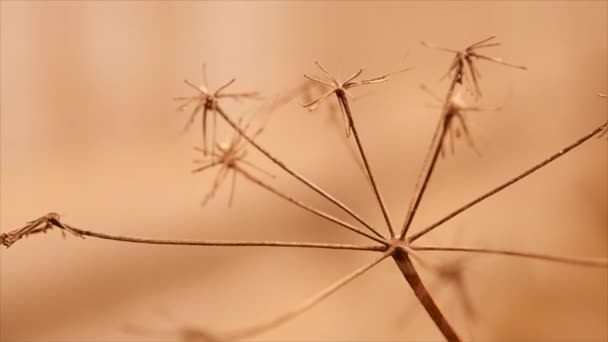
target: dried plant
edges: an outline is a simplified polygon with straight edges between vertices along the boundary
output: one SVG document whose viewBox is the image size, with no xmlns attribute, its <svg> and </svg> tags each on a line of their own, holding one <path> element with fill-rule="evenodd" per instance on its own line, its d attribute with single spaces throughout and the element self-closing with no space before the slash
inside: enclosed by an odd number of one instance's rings
<svg viewBox="0 0 608 342">
<path fill-rule="evenodd" d="M 183 101 L 182 110 L 194 101 L 196 104 L 186 128 L 194 121 L 198 112 L 202 110 L 202 128 L 203 148 L 197 148 L 205 157 L 195 162 L 204 164 L 193 171 L 201 172 L 217 166 L 219 170 L 204 202 L 210 200 L 231 171 L 232 173 L 231 203 L 237 174 L 284 200 L 370 240 L 371 245 L 274 241 L 170 240 L 140 238 L 110 235 L 78 228 L 62 222 L 58 214 L 51 213 L 29 222 L 25 227 L 0 235 L 0 243 L 8 247 L 23 237 L 55 229 L 83 238 L 90 237 L 136 243 L 171 245 L 216 246 L 228 247 L 251 246 L 298 248 L 318 248 L 340 250 L 353 250 L 377 253 L 374 259 L 298 304 L 278 315 L 249 326 L 221 332 L 201 326 L 178 326 L 171 332 L 161 332 L 183 341 L 206 340 L 233 340 L 253 337 L 292 320 L 388 258 L 393 260 L 425 310 L 447 341 L 461 341 L 461 337 L 449 319 L 438 306 L 421 279 L 415 262 L 437 274 L 443 283 L 453 283 L 458 290 L 465 312 L 474 319 L 475 313 L 462 273 L 462 260 L 445 265 L 437 265 L 427 259 L 431 252 L 486 254 L 508 256 L 589 267 L 608 268 L 608 260 L 549 255 L 523 251 L 455 246 L 451 247 L 424 246 L 414 243 L 420 238 L 468 209 L 503 190 L 566 154 L 606 129 L 608 122 L 601 124 L 549 157 L 444 216 L 432 224 L 414 233 L 410 233 L 412 221 L 417 213 L 447 138 L 451 136 L 452 142 L 461 132 L 473 148 L 464 112 L 478 108 L 464 104 L 460 96 L 462 88 L 469 89 L 477 98 L 482 95 L 479 83 L 480 74 L 474 61 L 481 59 L 521 69 L 526 68 L 508 63 L 499 58 L 480 55 L 477 50 L 499 45 L 491 37 L 467 47 L 461 51 L 439 48 L 456 54 L 447 74 L 450 82 L 435 131 L 402 224 L 399 230 L 392 222 L 364 149 L 349 101 L 351 88 L 387 81 L 391 73 L 366 80 L 356 81 L 364 69 L 355 72 L 343 82 L 339 82 L 320 65 L 316 63 L 327 80 L 305 75 L 309 80 L 330 88 L 324 94 L 303 105 L 312 110 L 334 93 L 343 114 L 347 138 L 352 135 L 367 178 L 384 219 L 387 235 L 326 191 L 284 163 L 255 140 L 264 128 L 248 133 L 251 123 L 245 124 L 224 111 L 218 100 L 225 97 L 235 98 L 252 97 L 257 93 L 222 93 L 234 79 L 212 93 L 208 91 L 205 72 L 203 67 L 204 86 L 197 86 L 186 80 L 186 83 L 197 91 L 197 96 L 177 98 Z M 282 192 L 272 185 L 251 174 L 246 168 L 260 169 L 246 159 L 246 148 L 255 149 L 292 177 L 320 195 L 355 221 L 356 225 L 331 215 Z M 235 132 L 227 144 L 215 141 L 215 118 L 216 114 Z M 208 110 L 214 112 L 214 135 L 211 149 L 207 144 L 206 120 Z M 308 92 L 309 85 L 295 88 L 294 93 Z M 290 95 L 276 101 L 277 107 L 288 101 Z"/>
</svg>

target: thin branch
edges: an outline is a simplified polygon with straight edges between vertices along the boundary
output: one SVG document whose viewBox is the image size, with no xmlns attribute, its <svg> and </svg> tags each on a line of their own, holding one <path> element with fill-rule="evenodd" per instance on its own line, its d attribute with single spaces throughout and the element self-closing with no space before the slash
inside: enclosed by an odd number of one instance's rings
<svg viewBox="0 0 608 342">
<path fill-rule="evenodd" d="M 344 211 L 380 238 L 384 238 L 381 234 L 362 218 L 340 201 L 295 171 L 288 167 L 262 147 L 244 132 L 226 113 L 221 107 L 217 106 L 216 110 L 233 129 L 237 132 L 254 147 L 268 158 L 275 164 L 317 193 Z"/>
<path fill-rule="evenodd" d="M 459 336 L 437 306 L 432 297 L 422 282 L 409 257 L 408 253 L 398 248 L 393 254 L 393 258 L 402 273 L 411 287 L 416 296 L 447 341 L 452 342 L 457 342 L 461 341 Z"/>
<path fill-rule="evenodd" d="M 471 57 L 481 58 L 505 65 L 523 69 L 527 68 L 508 63 L 498 58 L 483 56 L 474 52 L 476 48 L 496 46 L 498 43 L 486 43 L 496 37 L 492 36 L 477 43 L 471 45 L 463 51 L 456 51 L 448 49 L 440 49 L 442 50 L 456 53 L 454 60 L 449 69 L 447 75 L 451 75 L 452 71 L 454 72 L 443 107 L 441 116 L 434 135 L 424 163 L 423 168 L 417 182 L 416 189 L 408 210 L 399 239 L 403 241 L 410 227 L 435 166 L 439 155 L 442 149 L 444 139 L 450 120 L 453 115 L 449 115 L 452 110 L 452 101 L 456 84 L 463 84 L 466 79 L 465 70 L 468 64 L 471 81 L 474 83 L 476 97 L 481 95 L 481 91 L 477 79 L 479 77 L 478 72 L 473 63 Z M 423 45 L 434 48 L 435 47 L 424 42 Z"/>
<path fill-rule="evenodd" d="M 367 175 L 368 175 L 375 195 L 390 233 L 392 239 L 395 235 L 387 209 L 377 185 L 368 160 L 365 153 L 358 133 L 354 121 L 348 100 L 343 91 L 339 90 L 336 93 L 338 100 L 343 106 L 349 122 L 348 125 L 351 129 L 355 138 L 356 143 L 365 167 Z M 363 70 L 362 68 L 359 73 L 354 75 L 354 77 L 358 76 Z"/>
<path fill-rule="evenodd" d="M 419 175 L 414 194 L 410 203 L 402 228 L 399 238 L 400 240 L 404 239 L 412 222 L 424 194 L 429 181 L 432 174 L 442 147 L 444 138 L 448 128 L 448 116 L 450 109 L 450 103 L 453 96 L 457 84 L 462 82 L 462 64 L 459 64 L 457 68 L 456 73 L 451 82 L 446 96 L 441 115 L 430 144 L 423 166 Z"/>
<path fill-rule="evenodd" d="M 23 228 L 0 234 L 0 244 L 4 245 L 8 248 L 16 241 L 26 236 L 38 233 L 46 233 L 47 229 L 58 228 L 67 231 L 76 236 L 83 238 L 87 236 L 102 239 L 134 243 L 162 245 L 210 246 L 231 247 L 290 247 L 311 248 L 330 249 L 353 250 L 384 252 L 388 247 L 382 245 L 372 246 L 365 246 L 348 244 L 326 243 L 302 242 L 264 241 L 239 241 L 217 240 L 171 240 L 131 237 L 94 232 L 78 228 L 62 223 L 58 219 L 58 215 L 53 212 L 34 221 Z M 38 224 L 34 227 L 30 226 L 33 222 Z M 51 215 L 57 215 L 52 218 Z M 27 230 L 24 228 L 31 228 Z"/>
<path fill-rule="evenodd" d="M 547 261 L 568 264 L 583 266 L 596 267 L 604 268 L 608 267 L 608 259 L 600 258 L 579 258 L 555 256 L 538 253 L 522 252 L 498 249 L 476 248 L 443 247 L 428 246 L 411 246 L 412 249 L 418 251 L 429 251 L 452 252 L 460 252 L 477 253 L 497 255 L 513 256 Z"/>
<path fill-rule="evenodd" d="M 226 340 L 234 340 L 253 337 L 286 323 L 302 314 L 334 293 L 378 264 L 389 256 L 392 252 L 392 250 L 386 252 L 380 257 L 376 259 L 346 276 L 294 307 L 281 314 L 257 324 L 247 327 L 232 331 L 223 335 Z"/>
<path fill-rule="evenodd" d="M 320 210 L 310 206 L 292 197 L 281 192 L 275 188 L 250 174 L 241 167 L 235 166 L 234 170 L 242 175 L 250 181 L 271 192 L 281 198 L 291 203 L 316 215 L 326 219 L 358 234 L 366 237 L 382 244 L 387 245 L 386 241 L 363 231 L 352 225 L 339 219 Z"/>
<path fill-rule="evenodd" d="M 608 122 L 606 122 L 596 128 L 573 143 L 539 163 L 503 184 L 494 188 L 488 192 L 482 195 L 449 214 L 442 219 L 422 230 L 414 234 L 408 238 L 408 242 L 411 243 L 458 215 L 473 206 L 494 195 L 502 190 L 519 181 L 557 159 L 596 135 L 608 126 Z"/>
</svg>

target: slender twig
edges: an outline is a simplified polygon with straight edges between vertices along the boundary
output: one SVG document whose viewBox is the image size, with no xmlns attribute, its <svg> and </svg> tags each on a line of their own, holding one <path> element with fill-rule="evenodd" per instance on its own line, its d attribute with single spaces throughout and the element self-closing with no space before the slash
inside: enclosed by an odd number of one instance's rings
<svg viewBox="0 0 608 342">
<path fill-rule="evenodd" d="M 335 217 L 294 198 L 288 195 L 283 193 L 274 187 L 253 176 L 242 168 L 235 165 L 234 170 L 252 182 L 267 190 L 281 198 L 293 204 L 314 214 L 337 224 L 358 234 L 366 237 L 382 244 L 387 245 L 386 240 L 377 237 L 363 231 L 354 226 Z"/>
<path fill-rule="evenodd" d="M 494 188 L 488 192 L 480 196 L 472 201 L 457 209 L 440 220 L 426 228 L 410 236 L 407 241 L 411 243 L 463 212 L 473 206 L 494 195 L 504 189 L 517 182 L 559 158 L 599 133 L 608 126 L 608 122 L 607 121 L 573 143 L 539 163 L 503 184 Z"/>
<path fill-rule="evenodd" d="M 307 299 L 296 306 L 283 313 L 272 318 L 245 328 L 231 331 L 222 335 L 227 340 L 234 340 L 253 337 L 286 323 L 302 314 L 334 293 L 352 281 L 365 273 L 392 254 L 392 249 L 385 252 L 382 256 L 376 259 L 335 282 L 318 293 Z"/>
<path fill-rule="evenodd" d="M 45 232 L 49 229 L 56 228 L 67 231 L 76 236 L 83 238 L 87 236 L 102 239 L 124 242 L 161 245 L 211 246 L 226 247 L 293 247 L 310 248 L 330 249 L 353 250 L 384 252 L 388 248 L 382 245 L 366 246 L 349 244 L 327 243 L 303 242 L 263 241 L 241 241 L 219 240 L 172 240 L 131 237 L 119 235 L 114 235 L 85 230 L 68 225 L 59 221 L 59 215 L 54 213 L 50 213 L 36 220 L 31 222 L 23 228 L 17 229 L 7 233 L 0 234 L 0 244 L 10 247 L 13 243 L 22 238 L 32 234 Z M 37 222 L 38 227 L 35 229 L 23 230 L 31 226 L 33 222 Z"/>
<path fill-rule="evenodd" d="M 391 239 L 395 236 L 391 221 L 385 204 L 376 182 L 372 172 L 371 167 L 364 151 L 363 146 L 356 128 L 348 100 L 345 95 L 344 91 L 338 90 L 336 94 L 345 111 L 353 134 L 355 138 L 356 144 L 363 162 L 375 195 L 390 233 Z"/>
<path fill-rule="evenodd" d="M 451 106 L 454 95 L 454 91 L 457 84 L 463 84 L 465 79 L 465 69 L 468 69 L 470 76 L 470 81 L 474 84 L 476 97 L 481 96 L 481 92 L 478 81 L 479 73 L 473 62 L 474 58 L 484 59 L 490 61 L 519 69 L 526 70 L 526 66 L 521 66 L 508 63 L 499 58 L 480 55 L 474 50 L 501 45 L 497 42 L 487 43 L 496 37 L 491 35 L 491 37 L 470 45 L 466 49 L 462 51 L 453 50 L 434 46 L 425 42 L 421 43 L 425 46 L 449 52 L 456 54 L 447 75 L 454 73 L 448 91 L 444 104 L 439 122 L 437 126 L 420 175 L 417 182 L 416 189 L 408 210 L 399 239 L 404 240 L 423 196 L 433 171 L 443 144 L 446 132 L 448 130 L 449 122 L 453 115 Z"/>
<path fill-rule="evenodd" d="M 332 249 L 358 250 L 375 251 L 382 251 L 387 248 L 384 246 L 363 246 L 348 244 L 320 243 L 302 242 L 266 241 L 240 241 L 218 240 L 165 240 L 145 238 L 138 238 L 119 236 L 88 231 L 71 227 L 82 235 L 111 240 L 149 244 L 173 245 L 207 246 L 230 247 L 294 247 L 309 248 Z"/>
<path fill-rule="evenodd" d="M 381 234 L 362 218 L 351 209 L 349 208 L 343 203 L 295 171 L 287 166 L 282 162 L 271 154 L 259 144 L 250 137 L 241 129 L 237 123 L 232 120 L 220 106 L 216 106 L 216 110 L 231 127 L 260 152 L 268 158 L 275 164 L 292 176 L 311 189 L 341 209 L 363 225 L 369 230 L 379 237 L 384 238 Z"/>
<path fill-rule="evenodd" d="M 498 249 L 478 248 L 443 247 L 429 246 L 411 246 L 412 249 L 418 251 L 428 251 L 451 252 L 460 252 L 477 253 L 497 255 L 513 256 L 546 261 L 582 266 L 597 267 L 604 268 L 608 267 L 608 259 L 602 258 L 580 258 L 556 256 L 538 253 L 524 252 Z"/>
<path fill-rule="evenodd" d="M 448 118 L 448 114 L 450 110 L 450 102 L 454 95 L 456 85 L 462 82 L 462 66 L 460 66 L 457 71 L 451 82 L 446 96 L 441 115 L 434 132 L 423 166 L 419 175 L 415 190 L 410 203 L 399 237 L 400 241 L 404 239 L 411 224 L 424 194 L 442 147 L 444 138 L 448 128 L 449 123 Z"/>
<path fill-rule="evenodd" d="M 207 160 L 201 160 L 209 164 L 192 171 L 196 172 L 207 169 L 216 165 L 221 164 L 214 183 L 204 202 L 205 203 L 213 196 L 230 171 L 232 174 L 232 182 L 230 198 L 230 204 L 232 201 L 237 173 L 243 176 L 250 181 L 258 185 L 285 200 L 295 205 L 363 236 L 386 245 L 388 244 L 385 240 L 369 234 L 346 222 L 304 203 L 281 192 L 274 187 L 264 182 L 247 171 L 244 167 L 249 167 L 261 172 L 268 173 L 251 162 L 244 159 L 247 155 L 246 147 L 247 143 L 243 141 L 243 136 L 235 132 L 229 142 L 225 143 L 217 143 L 215 148 Z M 263 126 L 251 135 L 252 140 L 256 138 L 263 130 Z M 242 127 L 243 132 L 248 132 L 251 122 Z"/>
<path fill-rule="evenodd" d="M 393 254 L 393 258 L 402 273 L 411 287 L 414 293 L 446 340 L 450 342 L 457 342 L 462 340 L 460 338 L 443 314 L 422 282 L 410 259 L 409 254 L 399 248 Z"/>
<path fill-rule="evenodd" d="M 348 89 L 364 85 L 386 82 L 393 73 L 391 73 L 370 79 L 358 81 L 355 81 L 363 72 L 365 68 L 361 68 L 349 77 L 343 82 L 339 81 L 328 72 L 319 62 L 315 63 L 328 81 L 324 81 L 308 75 L 303 75 L 308 79 L 331 88 L 328 92 L 315 100 L 303 105 L 309 108 L 309 110 L 313 110 L 331 94 L 335 94 L 345 119 L 346 133 L 347 137 L 350 136 L 351 131 L 354 133 L 357 146 L 365 167 L 365 172 L 368 177 L 388 228 L 391 239 L 395 236 L 388 212 L 377 185 L 360 139 L 355 127 L 351 109 L 347 99 L 347 95 L 352 97 Z M 403 72 L 410 69 L 404 69 L 397 72 Z"/>
</svg>

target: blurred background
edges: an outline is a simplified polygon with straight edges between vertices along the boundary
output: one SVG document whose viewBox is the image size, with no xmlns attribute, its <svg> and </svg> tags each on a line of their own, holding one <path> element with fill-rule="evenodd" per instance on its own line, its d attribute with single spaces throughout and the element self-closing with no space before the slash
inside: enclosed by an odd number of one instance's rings
<svg viewBox="0 0 608 342">
<path fill-rule="evenodd" d="M 523 71 L 479 61 L 483 97 L 477 105 L 488 110 L 467 114 L 481 158 L 461 138 L 439 164 L 411 231 L 421 229 L 461 205 L 557 151 L 606 120 L 608 102 L 595 94 L 608 92 L 608 3 L 604 1 L 482 2 L 35 2 L 1 1 L 0 6 L 1 232 L 7 232 L 51 211 L 60 213 L 64 222 L 80 228 L 129 236 L 184 239 L 242 239 L 368 243 L 359 237 L 294 207 L 242 178 L 238 179 L 233 207 L 228 209 L 229 181 L 204 209 L 199 205 L 213 182 L 215 171 L 191 175 L 192 159 L 201 157 L 191 147 L 200 145 L 199 120 L 187 134 L 180 134 L 190 112 L 179 112 L 173 97 L 193 95 L 184 78 L 201 84 L 201 63 L 206 63 L 211 90 L 236 77 L 230 91 L 261 91 L 264 101 L 225 102 L 226 110 L 236 116 L 253 113 L 303 83 L 302 73 L 320 76 L 314 60 L 342 79 L 364 65 L 369 78 L 406 67 L 415 68 L 379 85 L 354 89 L 353 114 L 394 222 L 401 223 L 440 110 L 419 87 L 422 82 L 438 94 L 445 94 L 447 81 L 441 81 L 453 56 L 421 46 L 422 40 L 457 50 L 494 34 L 503 45 L 483 52 L 529 68 Z M 84 241 L 55 232 L 23 239 L 9 249 L 0 248 L 0 338 L 4 341 L 169 341 L 177 326 L 188 325 L 221 331 L 249 324 L 289 308 L 375 257 L 364 252 L 253 248 L 210 248 L 137 245 L 89 238 Z M 423 256 L 430 265 L 460 265 L 476 315 L 467 314 L 459 288 L 421 267 L 422 276 L 449 319 L 466 339 L 489 341 L 604 341 L 608 339 L 608 271 L 502 257 L 427 252 Z M 518 184 L 464 213 L 419 241 L 423 245 L 502 248 L 567 256 L 608 257 L 608 168 L 606 140 L 593 140 Z M 388 340 L 435 341 L 443 339 L 389 259 L 296 320 L 260 336 L 258 340 Z M 339 198 L 380 228 L 384 222 L 371 192 L 348 149 L 340 116 L 333 118 L 328 104 L 311 113 L 299 106 L 306 98 L 299 95 L 258 122 L 269 121 L 259 142 L 284 162 Z M 281 172 L 252 150 L 248 159 L 278 175 L 272 184 L 294 197 L 344 218 L 330 204 Z M 134 335 L 129 325 L 155 331 Z"/>
</svg>

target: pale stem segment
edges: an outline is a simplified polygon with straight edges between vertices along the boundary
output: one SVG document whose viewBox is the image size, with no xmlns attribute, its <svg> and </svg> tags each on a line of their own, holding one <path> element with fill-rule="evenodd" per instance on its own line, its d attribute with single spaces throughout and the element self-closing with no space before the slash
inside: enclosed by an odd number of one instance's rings
<svg viewBox="0 0 608 342">
<path fill-rule="evenodd" d="M 539 163 L 501 185 L 480 196 L 472 201 L 457 209 L 440 220 L 426 228 L 412 235 L 408 238 L 408 242 L 411 243 L 463 212 L 475 205 L 503 190 L 513 184 L 523 179 L 538 170 L 559 158 L 598 134 L 608 126 L 608 122 L 606 122 L 599 126 L 592 131 L 568 146 Z"/>
<path fill-rule="evenodd" d="M 390 250 L 385 252 L 382 256 L 376 259 L 335 282 L 331 285 L 287 311 L 270 319 L 254 325 L 229 332 L 221 336 L 228 340 L 234 340 L 253 337 L 286 323 L 304 313 L 349 283 L 362 275 L 388 257 L 393 252 Z"/>
<path fill-rule="evenodd" d="M 244 132 L 239 126 L 239 125 L 230 118 L 221 107 L 217 106 L 216 109 L 218 113 L 222 116 L 227 123 L 256 149 L 289 174 L 314 191 L 341 209 L 364 226 L 378 237 L 384 240 L 384 236 L 375 229 L 368 223 L 351 209 L 349 208 L 343 203 L 295 171 L 288 167 L 262 147 Z"/>
<path fill-rule="evenodd" d="M 448 342 L 460 342 L 461 340 L 457 333 L 445 317 L 422 282 L 421 278 L 415 269 L 409 256 L 408 253 L 400 249 L 396 249 L 392 256 L 397 265 L 409 284 L 417 298 L 423 306 L 437 327 Z"/>
<path fill-rule="evenodd" d="M 352 114 L 348 100 L 343 90 L 337 90 L 335 93 L 347 116 L 348 122 L 347 124 L 352 131 L 359 151 L 365 167 L 366 172 L 369 177 L 372 187 L 390 233 L 391 239 L 395 236 L 391 221 L 387 209 L 377 185 L 368 160 L 366 155 L 353 119 Z"/>
<path fill-rule="evenodd" d="M 508 250 L 497 249 L 479 248 L 442 247 L 428 246 L 410 246 L 413 250 L 418 251 L 456 252 L 474 253 L 509 256 L 519 257 L 546 261 L 581 266 L 595 267 L 604 268 L 608 268 L 608 259 L 596 258 L 583 258 L 565 257 L 548 255 L 539 253 L 523 252 Z"/>
</svg>

